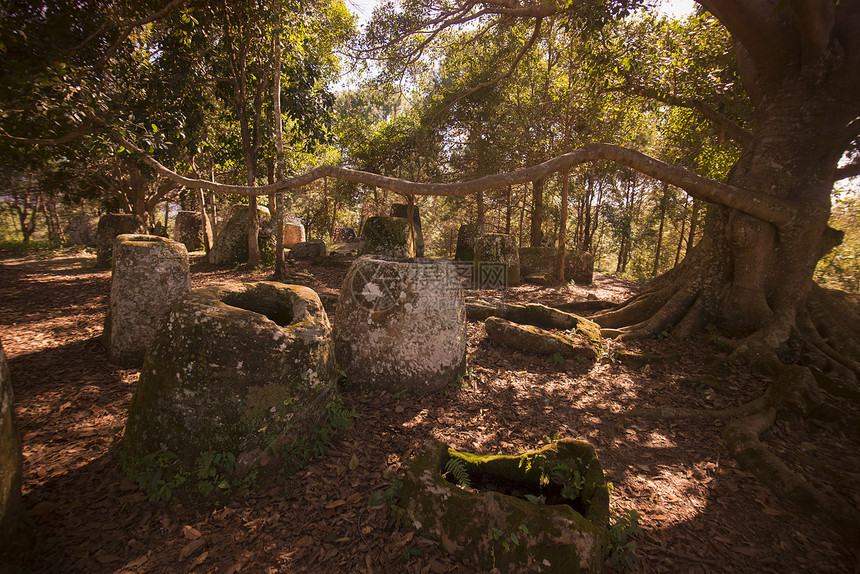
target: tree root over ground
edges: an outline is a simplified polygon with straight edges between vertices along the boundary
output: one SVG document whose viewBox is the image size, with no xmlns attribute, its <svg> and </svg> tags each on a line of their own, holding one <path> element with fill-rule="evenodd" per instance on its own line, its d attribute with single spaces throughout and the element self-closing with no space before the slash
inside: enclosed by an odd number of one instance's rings
<svg viewBox="0 0 860 574">
<path fill-rule="evenodd" d="M 771 490 L 796 504 L 806 512 L 834 525 L 847 541 L 854 543 L 860 538 L 860 511 L 844 499 L 819 487 L 822 481 L 791 468 L 764 444 L 761 437 L 782 416 L 835 423 L 854 436 L 860 436 L 860 417 L 856 413 L 860 403 L 860 368 L 856 359 L 860 354 L 860 315 L 856 308 L 816 285 L 811 285 L 806 305 L 800 306 L 794 322 L 775 315 L 753 334 L 736 342 L 722 340 L 731 350 L 729 361 L 743 361 L 772 377 L 772 383 L 761 397 L 737 407 L 713 411 L 678 408 L 637 409 L 634 414 L 651 418 L 677 419 L 698 417 L 725 421 L 722 436 L 732 456 Z M 593 317 L 603 327 L 617 327 L 631 318 L 637 323 L 622 329 L 625 338 L 656 334 L 670 328 L 673 336 L 685 337 L 691 324 L 699 325 L 713 316 L 711 302 L 705 302 L 704 292 L 689 289 L 668 294 L 664 285 L 647 296 L 635 298 L 621 308 Z M 820 473 L 834 479 L 838 473 L 822 468 Z M 838 489 L 851 493 L 850 488 Z M 780 350 L 781 360 L 774 350 Z"/>
<path fill-rule="evenodd" d="M 731 455 L 746 470 L 754 475 L 771 490 L 796 504 L 806 512 L 834 525 L 847 541 L 856 541 L 860 535 L 860 513 L 841 498 L 827 494 L 815 484 L 820 482 L 791 468 L 762 442 L 761 435 L 773 426 L 780 414 L 794 415 L 798 418 L 834 422 L 845 426 L 849 433 L 860 434 L 860 423 L 849 411 L 835 407 L 819 386 L 811 368 L 799 365 L 779 365 L 773 374 L 773 382 L 761 397 L 737 407 L 715 411 L 671 408 L 637 409 L 634 414 L 650 418 L 702 418 L 727 420 L 722 435 Z M 818 371 L 818 379 L 835 379 Z M 837 386 L 845 386 L 844 381 Z"/>
</svg>

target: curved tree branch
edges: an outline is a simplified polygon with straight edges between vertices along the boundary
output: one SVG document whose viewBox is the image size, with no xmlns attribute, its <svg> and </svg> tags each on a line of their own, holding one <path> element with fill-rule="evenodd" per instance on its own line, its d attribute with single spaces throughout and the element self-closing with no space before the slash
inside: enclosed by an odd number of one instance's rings
<svg viewBox="0 0 860 574">
<path fill-rule="evenodd" d="M 262 186 L 242 186 L 223 184 L 181 176 L 166 167 L 111 128 L 106 128 L 108 135 L 116 142 L 137 154 L 142 161 L 161 174 L 187 187 L 209 189 L 213 191 L 243 195 L 262 195 L 305 186 L 320 178 L 327 177 L 378 187 L 406 195 L 463 196 L 498 188 L 531 182 L 588 162 L 606 160 L 630 167 L 642 173 L 683 189 L 694 197 L 733 208 L 780 227 L 790 226 L 801 206 L 772 196 L 735 187 L 703 177 L 683 167 L 667 164 L 636 151 L 612 144 L 592 143 L 537 165 L 513 171 L 481 177 L 473 180 L 450 183 L 421 183 L 330 165 L 320 166 L 300 175 L 273 184 Z"/>
<path fill-rule="evenodd" d="M 642 86 L 626 85 L 604 90 L 608 92 L 620 91 L 640 96 L 674 106 L 696 110 L 722 130 L 725 135 L 743 147 L 747 146 L 752 138 L 752 133 L 739 125 L 726 115 L 721 113 L 703 101 L 698 99 L 664 93 L 654 88 Z"/>
</svg>

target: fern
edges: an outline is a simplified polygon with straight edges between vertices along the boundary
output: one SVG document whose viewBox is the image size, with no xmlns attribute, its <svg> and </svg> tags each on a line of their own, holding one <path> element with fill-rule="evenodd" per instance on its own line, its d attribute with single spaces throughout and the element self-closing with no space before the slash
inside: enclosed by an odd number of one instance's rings
<svg viewBox="0 0 860 574">
<path fill-rule="evenodd" d="M 463 460 L 456 457 L 450 457 L 446 463 L 444 474 L 450 474 L 463 489 L 471 489 L 471 482 Z"/>
</svg>

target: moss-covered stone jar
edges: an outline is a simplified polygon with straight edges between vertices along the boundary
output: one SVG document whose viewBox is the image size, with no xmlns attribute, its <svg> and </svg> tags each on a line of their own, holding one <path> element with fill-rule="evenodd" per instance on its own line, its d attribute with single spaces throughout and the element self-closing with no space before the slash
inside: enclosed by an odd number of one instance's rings
<svg viewBox="0 0 860 574">
<path fill-rule="evenodd" d="M 369 388 L 389 390 L 395 392 L 405 389 L 430 392 L 440 390 L 455 381 L 465 368 L 466 328 L 463 289 L 455 268 L 449 262 L 426 260 L 401 260 L 362 256 L 354 261 L 343 283 L 338 299 L 334 323 L 334 339 L 338 362 L 353 383 Z"/>
<path fill-rule="evenodd" d="M 157 453 L 173 453 L 182 467 L 193 473 L 202 459 L 215 453 L 229 453 L 248 468 L 286 453 L 308 448 L 316 431 L 324 425 L 328 406 L 335 400 L 337 371 L 331 342 L 329 322 L 316 293 L 309 288 L 270 282 L 221 285 L 194 290 L 174 305 L 146 356 L 137 388 L 131 403 L 123 444 L 123 461 L 127 472 L 133 473 L 140 461 Z"/>
<path fill-rule="evenodd" d="M 600 573 L 609 550 L 609 495 L 601 466 L 593 446 L 583 441 L 563 439 L 537 450 L 515 455 L 478 455 L 457 451 L 438 441 L 428 442 L 420 455 L 409 465 L 403 482 L 400 503 L 412 525 L 421 536 L 439 541 L 443 549 L 461 559 L 470 559 L 487 571 L 497 568 L 503 573 Z"/>
</svg>

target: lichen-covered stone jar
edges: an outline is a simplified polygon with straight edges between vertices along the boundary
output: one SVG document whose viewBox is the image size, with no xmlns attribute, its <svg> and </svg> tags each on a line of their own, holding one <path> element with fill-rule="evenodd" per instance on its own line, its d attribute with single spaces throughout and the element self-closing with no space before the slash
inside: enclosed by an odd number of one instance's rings
<svg viewBox="0 0 860 574">
<path fill-rule="evenodd" d="M 426 260 L 400 260 L 363 256 L 355 260 L 343 283 L 338 300 L 334 323 L 334 339 L 338 363 L 353 383 L 369 388 L 384 389 L 395 392 L 405 389 L 430 392 L 439 390 L 456 380 L 465 369 L 466 337 L 465 307 L 462 286 L 455 268 L 449 262 Z"/>
<path fill-rule="evenodd" d="M 130 408 L 123 444 L 124 465 L 129 472 L 138 462 L 154 453 L 174 453 L 184 468 L 194 472 L 202 457 L 216 453 L 231 453 L 239 462 L 251 466 L 287 453 L 309 449 L 315 432 L 324 425 L 328 406 L 335 400 L 337 371 L 332 348 L 329 322 L 316 293 L 309 288 L 270 282 L 212 286 L 192 291 L 175 304 L 147 354 Z"/>
</svg>

